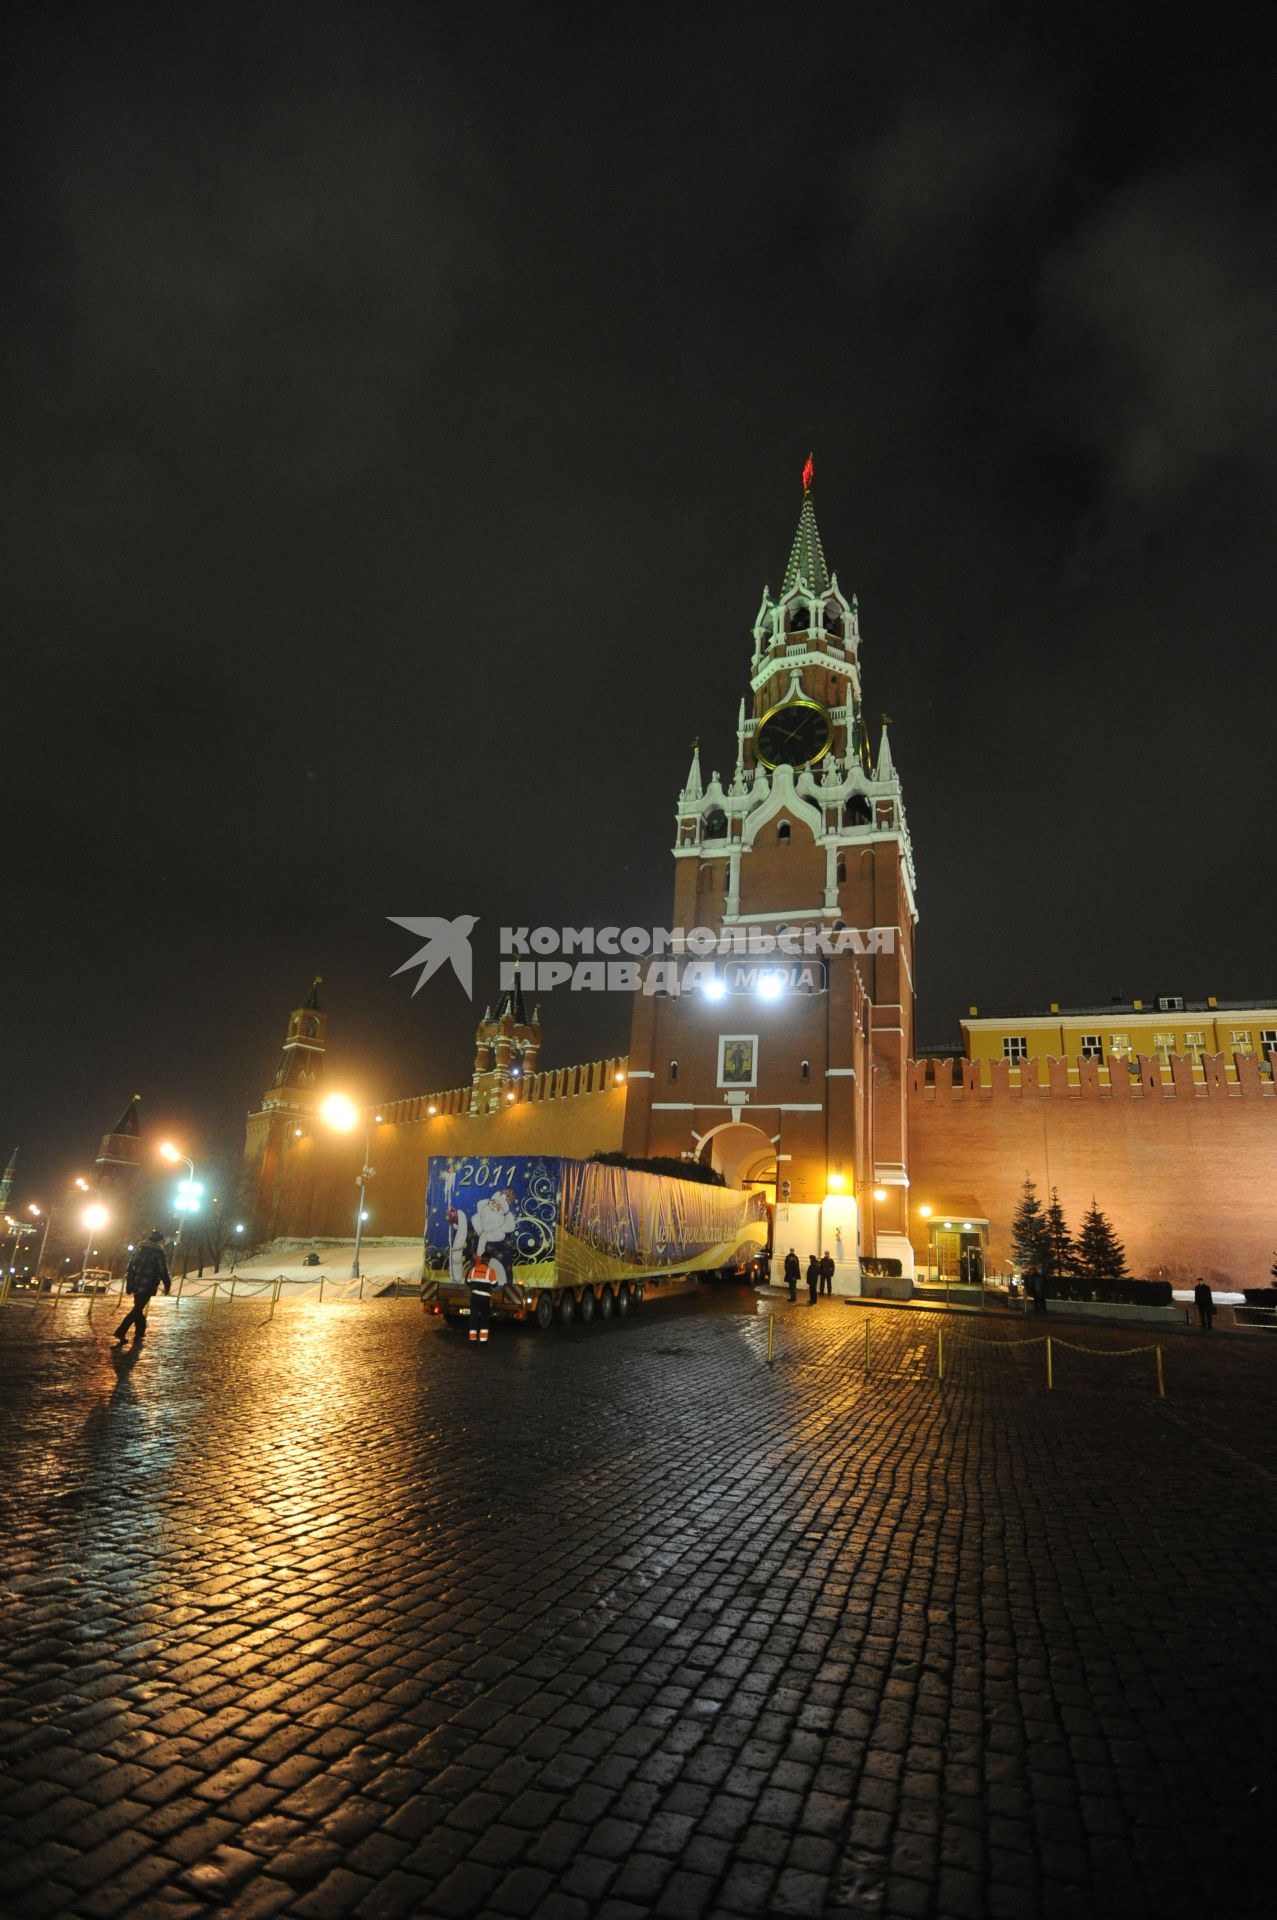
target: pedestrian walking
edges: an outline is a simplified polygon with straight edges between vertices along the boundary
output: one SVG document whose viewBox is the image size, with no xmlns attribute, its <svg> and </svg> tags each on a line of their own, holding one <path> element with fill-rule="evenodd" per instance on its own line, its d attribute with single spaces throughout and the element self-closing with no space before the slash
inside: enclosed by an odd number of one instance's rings
<svg viewBox="0 0 1277 1920">
<path fill-rule="evenodd" d="M 835 1271 L 835 1263 L 829 1252 L 825 1250 L 819 1262 L 820 1288 L 821 1294 L 832 1296 L 832 1281 Z"/>
<path fill-rule="evenodd" d="M 499 1284 L 497 1272 L 484 1261 L 475 1260 L 472 1264 L 468 1280 L 469 1314 L 469 1339 L 471 1343 L 486 1344 L 489 1340 L 491 1317 L 491 1296 L 494 1286 Z"/>
<path fill-rule="evenodd" d="M 1029 1270 L 1024 1277 L 1025 1289 L 1032 1301 L 1034 1314 L 1038 1316 L 1044 1316 L 1048 1313 L 1045 1277 L 1037 1270 Z"/>
<path fill-rule="evenodd" d="M 821 1275 L 820 1264 L 814 1251 L 809 1257 L 806 1278 L 809 1294 L 809 1305 L 814 1306 L 817 1302 Z"/>
<path fill-rule="evenodd" d="M 126 1289 L 132 1297 L 133 1306 L 114 1332 L 115 1343 L 122 1346 L 129 1328 L 134 1328 L 134 1345 L 139 1347 L 147 1331 L 146 1308 L 161 1286 L 167 1296 L 171 1291 L 171 1279 L 163 1247 L 164 1232 L 157 1227 L 134 1251 L 126 1271 Z"/>
<path fill-rule="evenodd" d="M 1212 1289 L 1203 1277 L 1199 1277 L 1194 1288 L 1194 1298 L 1200 1327 L 1205 1330 L 1211 1330 L 1215 1309 Z"/>
<path fill-rule="evenodd" d="M 795 1250 L 791 1247 L 786 1254 L 783 1265 L 784 1278 L 788 1289 L 788 1298 L 791 1303 L 797 1303 L 797 1287 L 801 1274 L 801 1266 Z"/>
</svg>

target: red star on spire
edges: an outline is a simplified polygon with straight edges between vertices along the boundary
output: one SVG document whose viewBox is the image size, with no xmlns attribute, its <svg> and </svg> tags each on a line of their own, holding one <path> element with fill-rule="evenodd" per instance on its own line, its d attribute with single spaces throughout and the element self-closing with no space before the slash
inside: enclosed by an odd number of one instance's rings
<svg viewBox="0 0 1277 1920">
<path fill-rule="evenodd" d="M 802 473 L 803 486 L 804 492 L 810 491 L 814 472 L 814 457 L 809 454 Z"/>
</svg>

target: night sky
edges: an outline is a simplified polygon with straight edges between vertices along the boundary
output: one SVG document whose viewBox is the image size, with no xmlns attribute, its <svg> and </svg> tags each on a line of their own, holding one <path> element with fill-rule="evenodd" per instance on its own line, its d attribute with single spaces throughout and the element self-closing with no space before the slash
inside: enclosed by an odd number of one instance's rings
<svg viewBox="0 0 1277 1920">
<path fill-rule="evenodd" d="M 1170 38 L 1165 10 L 1115 6 L 546 6 L 111 6 L 11 7 L 5 52 L 4 797 L 8 922 L 0 1153 L 22 1146 L 21 1200 L 81 1168 L 131 1092 L 200 1157 L 231 1145 L 274 1068 L 287 1012 L 322 972 L 335 1082 L 372 1099 L 450 1086 L 468 1076 L 475 1012 L 449 973 L 411 997 L 410 940 L 386 915 L 479 913 L 477 1000 L 492 987 L 500 923 L 663 923 L 671 910 L 673 805 L 698 733 L 706 769 L 730 769 L 760 590 L 779 585 L 814 450 L 816 509 L 829 562 L 860 600 L 867 714 L 890 713 L 919 872 L 920 1037 L 949 1041 L 963 1011 L 1142 994 L 1277 995 L 1267 859 L 1273 832 L 1273 548 L 1277 423 L 1272 46 L 1216 17 Z M 579 995 L 546 1005 L 546 1065 L 626 1049 L 629 1006 Z"/>
</svg>

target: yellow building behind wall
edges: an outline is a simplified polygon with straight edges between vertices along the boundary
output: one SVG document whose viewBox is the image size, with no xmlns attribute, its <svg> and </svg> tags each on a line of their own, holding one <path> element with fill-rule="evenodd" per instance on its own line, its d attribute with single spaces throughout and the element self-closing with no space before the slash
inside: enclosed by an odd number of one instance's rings
<svg viewBox="0 0 1277 1920">
<path fill-rule="evenodd" d="M 1046 1013 L 983 1015 L 974 1007 L 961 1023 L 964 1056 L 971 1061 L 1004 1063 L 1015 1070 L 1026 1060 L 1036 1060 L 1039 1083 L 1047 1084 L 1049 1059 L 1068 1060 L 1071 1082 L 1077 1083 L 1079 1058 L 1097 1059 L 1105 1076 L 1110 1057 L 1128 1058 L 1134 1066 L 1141 1057 L 1161 1060 L 1164 1079 L 1169 1080 L 1172 1055 L 1194 1059 L 1194 1078 L 1203 1081 L 1202 1055 L 1222 1055 L 1228 1079 L 1236 1079 L 1235 1054 L 1254 1056 L 1261 1075 L 1272 1076 L 1271 1054 L 1277 1053 L 1277 1006 L 1253 1002 L 1193 1001 L 1162 995 L 1149 1001 L 1139 999 L 1096 1007 L 1062 1007 L 1054 1002 Z M 982 1065 L 981 1080 L 988 1083 L 989 1068 Z"/>
</svg>

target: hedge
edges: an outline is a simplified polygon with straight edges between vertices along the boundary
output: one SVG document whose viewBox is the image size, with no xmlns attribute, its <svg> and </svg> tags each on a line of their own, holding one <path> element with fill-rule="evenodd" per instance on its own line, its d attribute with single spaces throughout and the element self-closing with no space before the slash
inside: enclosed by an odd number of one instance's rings
<svg viewBox="0 0 1277 1920">
<path fill-rule="evenodd" d="M 1168 1306 L 1173 1304 L 1171 1282 L 1162 1280 L 1144 1280 L 1131 1278 L 1110 1282 L 1092 1282 L 1082 1278 L 1053 1278 L 1047 1282 L 1047 1297 L 1055 1299 L 1150 1306 Z"/>
</svg>

